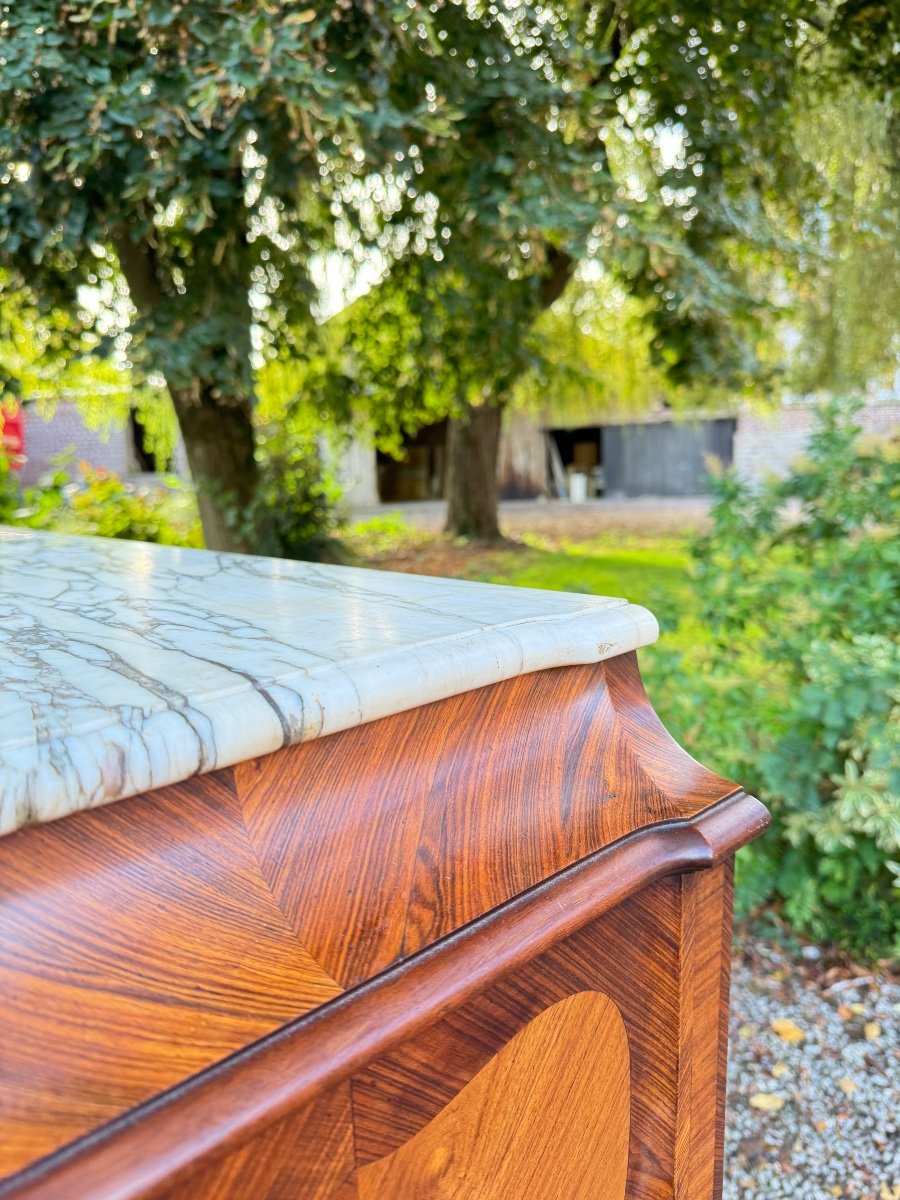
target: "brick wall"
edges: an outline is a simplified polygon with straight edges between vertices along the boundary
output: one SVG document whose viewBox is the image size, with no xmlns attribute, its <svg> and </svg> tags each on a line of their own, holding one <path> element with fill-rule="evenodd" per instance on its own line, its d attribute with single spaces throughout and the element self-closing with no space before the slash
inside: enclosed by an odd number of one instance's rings
<svg viewBox="0 0 900 1200">
<path fill-rule="evenodd" d="M 72 448 L 76 462 L 83 460 L 96 467 L 103 467 L 125 477 L 136 475 L 140 469 L 135 452 L 130 427 L 117 425 L 102 433 L 89 428 L 84 423 L 76 404 L 62 400 L 57 403 L 49 420 L 44 420 L 32 404 L 27 405 L 24 411 L 26 463 L 19 473 L 20 481 L 26 485 L 37 483 L 41 476 L 53 467 L 51 458 Z M 183 445 L 179 439 L 175 453 L 174 471 L 183 478 L 190 477 Z"/>
<path fill-rule="evenodd" d="M 41 476 L 53 466 L 51 458 L 70 449 L 74 449 L 76 461 L 84 460 L 95 466 L 102 466 L 125 476 L 137 470 L 137 461 L 132 451 L 130 431 L 126 428 L 114 427 L 106 436 L 85 426 L 76 406 L 72 402 L 59 401 L 50 420 L 44 420 L 32 405 L 27 405 L 24 413 L 26 463 L 19 476 L 24 484 L 36 483 Z"/>
<path fill-rule="evenodd" d="M 745 479 L 761 483 L 766 477 L 786 475 L 795 461 L 805 452 L 815 421 L 816 403 L 786 405 L 773 413 L 766 413 L 744 410 L 739 414 L 734 441 L 734 467 Z M 855 420 L 867 434 L 888 434 L 900 427 L 900 401 L 890 401 L 885 403 L 872 403 L 863 408 Z"/>
</svg>

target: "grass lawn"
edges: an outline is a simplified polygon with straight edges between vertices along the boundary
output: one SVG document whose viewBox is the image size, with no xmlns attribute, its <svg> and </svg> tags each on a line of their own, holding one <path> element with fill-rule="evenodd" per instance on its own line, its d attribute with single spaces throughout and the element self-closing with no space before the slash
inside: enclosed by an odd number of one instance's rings
<svg viewBox="0 0 900 1200">
<path fill-rule="evenodd" d="M 687 574 L 689 560 L 684 540 L 662 537 L 629 545 L 608 536 L 586 542 L 562 545 L 557 548 L 543 548 L 527 545 L 521 550 L 498 553 L 496 562 L 488 571 L 471 576 L 493 582 L 545 589 L 619 596 L 653 607 L 655 596 L 657 605 L 682 611 L 688 603 L 690 584 Z"/>
</svg>

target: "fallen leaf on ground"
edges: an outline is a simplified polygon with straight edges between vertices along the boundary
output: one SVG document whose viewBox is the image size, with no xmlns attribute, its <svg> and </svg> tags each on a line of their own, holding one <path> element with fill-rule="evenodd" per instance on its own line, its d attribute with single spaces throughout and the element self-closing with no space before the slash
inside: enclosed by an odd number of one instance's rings
<svg viewBox="0 0 900 1200">
<path fill-rule="evenodd" d="M 774 1093 L 756 1093 L 750 1097 L 749 1103 L 752 1107 L 763 1111 L 774 1112 L 780 1111 L 785 1102 L 784 1098 Z"/>
<path fill-rule="evenodd" d="M 877 1040 L 881 1037 L 881 1025 L 877 1022 L 873 1021 L 865 1024 L 864 1029 L 864 1033 L 867 1040 L 871 1042 Z"/>
<path fill-rule="evenodd" d="M 793 1021 L 788 1018 L 777 1018 L 771 1022 L 771 1028 L 778 1036 L 787 1042 L 794 1044 L 804 1041 L 806 1036 L 805 1032 Z"/>
<path fill-rule="evenodd" d="M 772 1069 L 771 1073 L 774 1078 L 782 1078 L 789 1074 L 790 1068 L 786 1063 L 778 1062 Z"/>
<path fill-rule="evenodd" d="M 851 1097 L 857 1090 L 857 1085 L 853 1079 L 845 1076 L 838 1080 L 838 1085 L 844 1094 Z"/>
</svg>

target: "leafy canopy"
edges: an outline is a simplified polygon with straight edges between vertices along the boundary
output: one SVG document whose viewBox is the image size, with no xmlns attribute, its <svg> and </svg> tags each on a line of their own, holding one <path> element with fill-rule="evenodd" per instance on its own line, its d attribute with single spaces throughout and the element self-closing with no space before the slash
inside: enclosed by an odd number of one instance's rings
<svg viewBox="0 0 900 1200">
<path fill-rule="evenodd" d="M 627 317 L 647 331 L 632 336 L 658 391 L 719 393 L 772 381 L 774 355 L 760 355 L 761 334 L 774 324 L 773 283 L 796 261 L 825 195 L 836 212 L 844 197 L 835 181 L 824 177 L 798 134 L 797 107 L 816 82 L 831 76 L 838 60 L 825 29 L 834 14 L 805 5 L 770 8 L 728 2 L 715 5 L 637 3 L 579 8 L 469 7 L 483 25 L 455 80 L 453 136 L 416 145 L 414 185 L 378 239 L 382 281 L 338 319 L 347 353 L 337 363 L 330 394 L 367 411 L 382 437 L 468 404 L 505 400 L 522 376 L 529 379 L 519 393 L 578 389 L 578 363 L 608 359 L 608 339 L 591 335 L 589 321 L 567 322 L 593 292 L 628 296 Z M 820 239 L 807 259 L 807 279 L 820 267 L 833 244 Z M 595 371 L 581 370 L 580 386 L 608 396 Z M 616 400 L 647 396 L 626 378 Z M 560 319 L 541 316 L 565 292 Z M 434 20 L 453 22 L 460 10 L 440 7 Z M 345 252 L 372 257 L 351 239 Z M 429 93 L 440 101 L 439 83 Z"/>
<path fill-rule="evenodd" d="M 179 386 L 190 375 L 215 380 L 225 393 L 250 386 L 251 322 L 280 354 L 310 319 L 310 260 L 336 243 L 361 256 L 376 246 L 386 262 L 415 253 L 470 278 L 476 262 L 485 273 L 483 290 L 545 275 L 555 252 L 609 254 L 655 306 L 660 348 L 680 364 L 710 351 L 718 308 L 737 299 L 728 269 L 712 248 L 753 228 L 766 195 L 779 185 L 781 114 L 808 30 L 796 0 L 772 9 L 730 0 L 715 7 L 685 1 L 678 9 L 645 0 L 624 5 L 434 4 L 340 1 L 332 6 L 160 0 L 22 0 L 3 16 L 0 84 L 1 262 L 42 299 L 76 312 L 79 286 L 95 286 L 119 260 L 140 316 L 133 349 Z"/>
<path fill-rule="evenodd" d="M 0 257 L 4 289 L 27 290 L 44 312 L 63 311 L 73 327 L 90 326 L 104 339 L 117 338 L 131 322 L 126 351 L 139 376 L 160 371 L 174 392 L 200 380 L 213 403 L 251 394 L 261 357 L 308 359 L 322 350 L 316 331 L 316 271 L 333 251 L 385 279 L 377 297 L 357 307 L 333 391 L 346 412 L 359 400 L 387 410 L 392 387 L 402 410 L 428 409 L 433 396 L 476 399 L 504 394 L 536 358 L 529 330 L 583 261 L 595 260 L 639 302 L 650 329 L 653 359 L 679 382 L 707 377 L 738 386 L 754 373 L 756 324 L 764 309 L 754 275 L 761 257 L 780 248 L 773 215 L 804 199 L 815 176 L 792 151 L 789 104 L 796 87 L 817 71 L 851 69 L 863 86 L 892 87 L 892 17 L 861 3 L 784 3 L 612 0 L 590 5 L 398 0 L 339 0 L 328 6 L 235 0 L 16 0 L 0 21 Z M 415 370 L 390 381 L 389 351 L 376 323 L 383 312 L 396 323 L 395 354 L 416 346 Z"/>
<path fill-rule="evenodd" d="M 2 27 L 3 70 L 0 74 L 0 162 L 5 163 L 0 206 L 0 260 L 43 301 L 77 312 L 79 286 L 96 286 L 116 259 L 125 270 L 140 317 L 135 348 L 176 386 L 196 375 L 216 381 L 226 393 L 250 385 L 249 320 L 282 335 L 308 313 L 310 291 L 305 270 L 311 252 L 332 223 L 321 181 L 329 176 L 334 192 L 376 164 L 383 170 L 410 127 L 439 129 L 446 115 L 429 111 L 423 92 L 401 112 L 390 89 L 398 55 L 411 53 L 425 26 L 409 27 L 407 7 L 388 3 L 322 9 L 232 2 L 50 3 L 39 0 L 6 10 Z"/>
</svg>

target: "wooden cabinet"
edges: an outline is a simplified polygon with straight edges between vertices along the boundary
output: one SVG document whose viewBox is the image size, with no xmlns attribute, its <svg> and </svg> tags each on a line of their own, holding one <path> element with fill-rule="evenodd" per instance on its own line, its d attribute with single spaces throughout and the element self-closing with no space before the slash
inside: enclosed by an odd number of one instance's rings
<svg viewBox="0 0 900 1200">
<path fill-rule="evenodd" d="M 665 732 L 644 694 L 633 649 L 597 661 L 534 670 L 433 700 L 57 820 L 20 829 L 0 839 L 0 988 L 4 1017 L 0 1072 L 0 1198 L 47 1200 L 714 1200 L 720 1193 L 733 852 L 767 824 L 763 806 L 688 757 Z"/>
</svg>

